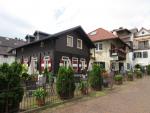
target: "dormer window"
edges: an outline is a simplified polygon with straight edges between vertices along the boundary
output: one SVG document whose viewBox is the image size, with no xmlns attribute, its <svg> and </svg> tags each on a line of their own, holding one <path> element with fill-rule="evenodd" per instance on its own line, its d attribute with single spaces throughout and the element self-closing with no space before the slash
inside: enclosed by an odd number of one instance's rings
<svg viewBox="0 0 150 113">
<path fill-rule="evenodd" d="M 68 35 L 67 36 L 67 46 L 69 47 L 73 47 L 73 37 Z"/>
<path fill-rule="evenodd" d="M 77 47 L 78 49 L 82 49 L 82 40 L 81 39 L 77 39 Z"/>
</svg>

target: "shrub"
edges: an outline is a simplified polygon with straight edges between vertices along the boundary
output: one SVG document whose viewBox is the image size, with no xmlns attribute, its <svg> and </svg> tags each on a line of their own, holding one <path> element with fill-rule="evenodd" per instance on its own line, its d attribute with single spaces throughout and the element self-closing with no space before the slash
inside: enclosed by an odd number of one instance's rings
<svg viewBox="0 0 150 113">
<path fill-rule="evenodd" d="M 94 64 L 91 71 L 89 73 L 89 77 L 88 82 L 89 80 L 89 85 L 90 85 L 92 89 L 97 90 L 101 90 L 102 88 L 102 80 L 101 73 L 101 69 L 98 65 Z"/>
<path fill-rule="evenodd" d="M 128 73 L 127 71 L 127 77 L 129 81 L 133 81 L 133 73 L 129 71 Z"/>
<path fill-rule="evenodd" d="M 136 64 L 135 67 L 135 68 L 139 69 L 137 68 L 141 69 L 141 65 L 140 64 Z"/>
<path fill-rule="evenodd" d="M 2 64 L 0 67 L 0 91 L 1 89 L 0 96 L 0 108 L 1 112 L 6 112 L 8 109 L 8 112 L 14 113 L 18 112 L 19 108 L 19 104 L 22 100 L 24 92 L 23 93 L 23 88 L 21 87 L 22 65 L 16 62 L 15 62 L 10 65 L 6 64 Z"/>
<path fill-rule="evenodd" d="M 88 92 L 88 86 L 87 82 L 81 81 L 80 80 L 79 89 L 83 95 L 86 95 Z"/>
<path fill-rule="evenodd" d="M 142 78 L 142 72 L 140 70 L 136 70 L 135 74 L 136 72 L 136 77 L 138 78 Z"/>
<path fill-rule="evenodd" d="M 147 67 L 147 74 L 150 75 L 150 63 Z"/>
<path fill-rule="evenodd" d="M 122 75 L 116 75 L 115 77 L 115 81 L 122 81 L 123 79 Z"/>
<path fill-rule="evenodd" d="M 47 93 L 44 88 L 40 87 L 38 88 L 33 92 L 33 96 L 37 97 L 35 98 L 38 99 L 42 99 L 46 97 Z"/>
<path fill-rule="evenodd" d="M 58 73 L 56 84 L 56 89 L 58 94 L 61 99 L 66 99 L 73 98 L 74 96 L 75 87 L 74 74 L 73 70 L 70 66 L 69 68 L 64 67 L 60 67 Z"/>
</svg>

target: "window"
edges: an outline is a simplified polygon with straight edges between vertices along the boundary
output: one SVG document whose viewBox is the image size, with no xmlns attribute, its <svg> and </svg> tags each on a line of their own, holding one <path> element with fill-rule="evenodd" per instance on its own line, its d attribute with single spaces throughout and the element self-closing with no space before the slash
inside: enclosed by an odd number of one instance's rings
<svg viewBox="0 0 150 113">
<path fill-rule="evenodd" d="M 142 34 L 146 33 L 144 32 L 143 30 Z"/>
<path fill-rule="evenodd" d="M 44 42 L 41 42 L 40 45 L 40 47 L 44 47 Z"/>
<path fill-rule="evenodd" d="M 86 67 L 85 59 L 81 58 L 80 60 L 81 64 L 81 70 L 84 70 Z"/>
<path fill-rule="evenodd" d="M 143 58 L 148 58 L 148 52 L 143 52 Z"/>
<path fill-rule="evenodd" d="M 81 39 L 77 39 L 77 48 L 82 49 L 82 40 Z"/>
<path fill-rule="evenodd" d="M 69 57 L 63 56 L 62 55 L 63 64 L 63 66 L 68 67 L 70 66 L 68 65 L 72 62 L 69 62 Z"/>
<path fill-rule="evenodd" d="M 95 44 L 96 48 L 95 50 L 98 51 L 102 50 L 102 43 L 97 43 Z"/>
<path fill-rule="evenodd" d="M 33 57 L 32 58 L 32 65 L 31 63 L 32 67 L 31 65 L 33 73 L 35 73 L 37 70 L 37 58 Z"/>
<path fill-rule="evenodd" d="M 78 70 L 78 58 L 73 57 L 72 60 L 72 66 L 75 72 L 79 71 Z"/>
<path fill-rule="evenodd" d="M 93 62 L 98 65 L 102 68 L 105 69 L 105 62 Z"/>
<path fill-rule="evenodd" d="M 44 68 L 48 68 L 49 62 L 49 56 L 45 56 L 44 59 Z"/>
<path fill-rule="evenodd" d="M 72 47 L 73 47 L 73 37 L 68 35 L 67 36 L 67 46 Z"/>
<path fill-rule="evenodd" d="M 134 58 L 142 58 L 142 53 L 140 52 L 135 52 L 134 54 Z"/>
<path fill-rule="evenodd" d="M 131 66 L 130 63 L 127 63 L 127 69 L 129 70 Z"/>
<path fill-rule="evenodd" d="M 139 49 L 144 49 L 149 47 L 149 45 L 148 41 L 139 41 L 138 45 Z"/>
</svg>

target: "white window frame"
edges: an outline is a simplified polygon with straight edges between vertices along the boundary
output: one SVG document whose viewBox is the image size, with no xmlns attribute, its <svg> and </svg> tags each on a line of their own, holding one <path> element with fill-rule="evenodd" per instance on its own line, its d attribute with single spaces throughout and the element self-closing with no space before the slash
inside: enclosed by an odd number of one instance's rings
<svg viewBox="0 0 150 113">
<path fill-rule="evenodd" d="M 103 44 L 99 42 L 94 44 L 96 45 L 97 43 L 97 48 L 95 48 L 96 51 L 100 51 L 103 50 Z M 100 46 L 101 44 L 101 48 L 100 50 Z"/>
<path fill-rule="evenodd" d="M 65 56 L 62 56 L 63 64 L 64 67 L 69 67 L 69 57 Z"/>
<path fill-rule="evenodd" d="M 32 64 L 34 68 L 34 74 L 37 70 L 37 57 L 32 57 Z M 35 66 L 36 66 L 36 67 L 35 68 Z"/>
<path fill-rule="evenodd" d="M 86 60 L 83 58 L 80 59 L 81 65 L 81 70 L 84 70 L 86 66 L 85 63 Z"/>
<path fill-rule="evenodd" d="M 81 39 L 78 38 L 77 41 L 77 47 L 78 49 L 82 49 L 83 48 L 83 44 Z M 81 44 L 81 48 L 79 45 L 80 45 L 78 42 L 78 40 Z"/>
<path fill-rule="evenodd" d="M 67 35 L 67 46 L 69 47 L 73 47 L 73 36 Z M 69 41 L 69 40 L 71 37 L 71 45 Z"/>
<path fill-rule="evenodd" d="M 74 57 L 72 57 L 72 62 L 75 61 L 77 61 L 77 68 L 78 66 L 78 58 Z M 75 67 L 74 65 L 76 65 L 72 63 L 72 66 Z"/>
<path fill-rule="evenodd" d="M 48 68 L 48 63 L 50 59 L 50 57 L 49 56 L 45 56 L 44 59 L 44 68 Z"/>
</svg>

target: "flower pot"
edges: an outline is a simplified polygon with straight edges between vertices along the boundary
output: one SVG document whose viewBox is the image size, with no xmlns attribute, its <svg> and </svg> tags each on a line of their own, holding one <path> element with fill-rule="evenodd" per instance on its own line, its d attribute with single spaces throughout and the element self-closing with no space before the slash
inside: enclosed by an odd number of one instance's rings
<svg viewBox="0 0 150 113">
<path fill-rule="evenodd" d="M 108 79 L 106 78 L 103 79 L 103 84 L 104 88 L 108 88 Z"/>
<path fill-rule="evenodd" d="M 38 98 L 40 99 L 36 99 L 37 104 L 38 106 L 42 106 L 45 105 L 45 98 Z"/>
</svg>

